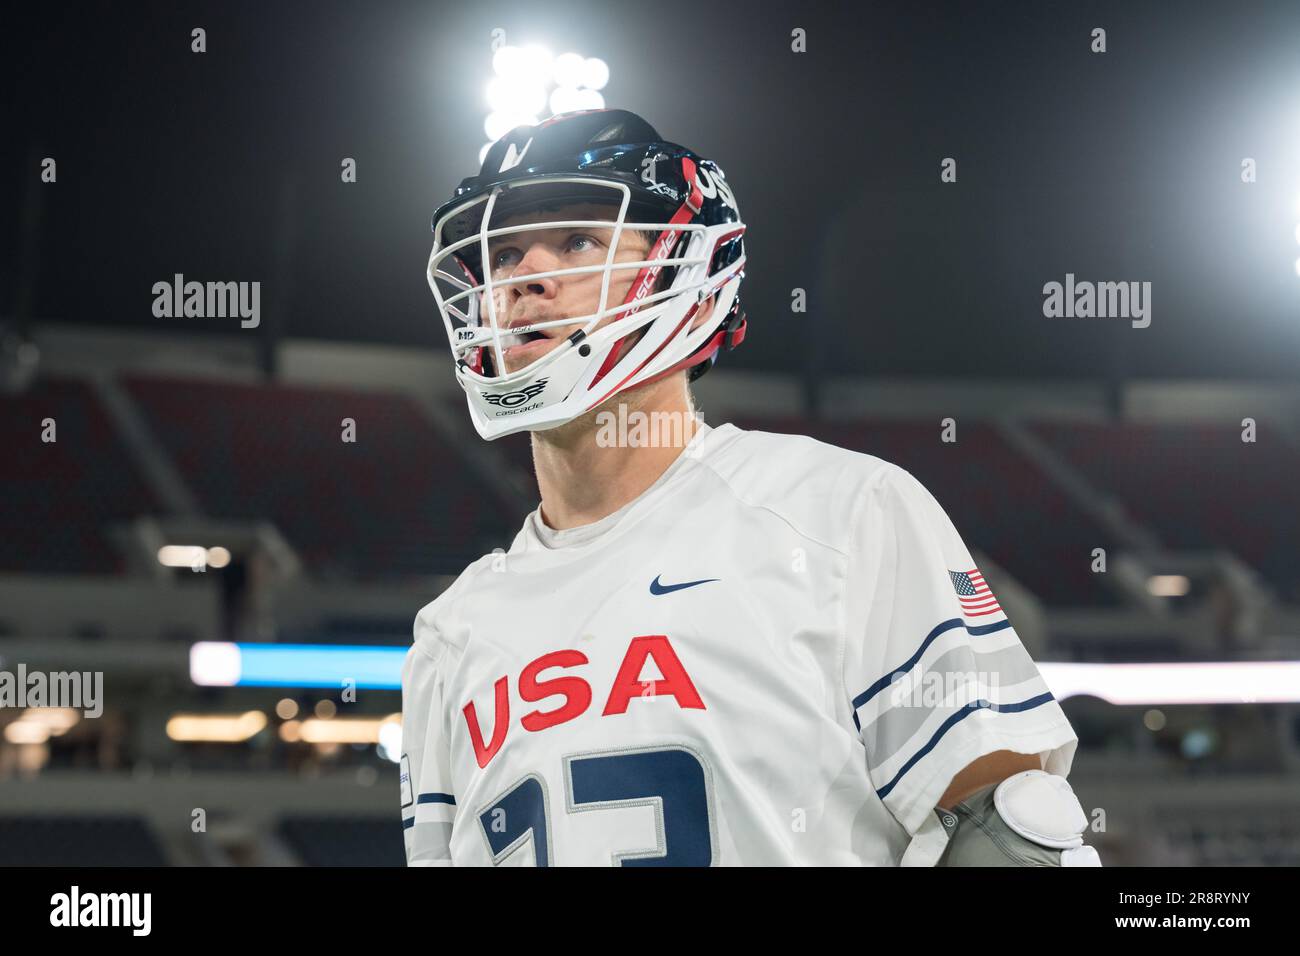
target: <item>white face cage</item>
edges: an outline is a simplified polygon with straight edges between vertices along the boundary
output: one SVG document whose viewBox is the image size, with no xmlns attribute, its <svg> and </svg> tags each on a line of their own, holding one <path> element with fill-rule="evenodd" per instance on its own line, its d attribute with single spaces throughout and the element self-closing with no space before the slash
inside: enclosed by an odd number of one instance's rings
<svg viewBox="0 0 1300 956">
<path fill-rule="evenodd" d="M 692 210 L 684 205 L 670 222 L 625 222 L 632 194 L 627 185 L 590 176 L 547 176 L 501 186 L 448 211 L 435 225 L 435 241 L 425 273 L 444 321 L 459 383 L 466 392 L 469 412 L 479 434 L 489 440 L 519 431 L 552 428 L 572 420 L 611 397 L 680 364 L 708 340 L 732 309 L 746 257 L 742 255 L 710 276 L 710 264 L 721 243 L 744 233 L 744 223 L 732 222 L 711 226 L 688 222 Z M 500 236 L 561 227 L 613 230 L 605 263 L 493 279 L 488 242 Z M 520 189 L 557 184 L 608 188 L 620 196 L 616 219 L 549 221 L 489 229 L 498 200 L 508 189 L 514 201 Z M 594 312 L 505 329 L 497 312 L 499 289 L 540 279 L 601 272 L 600 299 Z M 525 367 L 507 373 L 503 350 L 511 337 L 574 324 L 582 327 Z M 614 262 L 621 235 L 627 230 L 648 231 L 658 238 L 643 261 Z M 444 246 L 440 242 L 446 222 L 484 204 L 476 234 Z M 609 307 L 611 273 L 623 270 L 639 270 L 624 303 Z M 457 260 L 457 253 L 477 244 L 481 283 Z M 710 320 L 693 330 L 689 327 L 701 303 L 717 294 Z M 613 356 L 624 338 L 641 329 L 646 330 L 633 347 L 617 360 Z M 650 292 L 664 268 L 676 268 L 670 287 Z M 483 372 L 484 349 L 490 354 L 495 375 Z"/>
</svg>

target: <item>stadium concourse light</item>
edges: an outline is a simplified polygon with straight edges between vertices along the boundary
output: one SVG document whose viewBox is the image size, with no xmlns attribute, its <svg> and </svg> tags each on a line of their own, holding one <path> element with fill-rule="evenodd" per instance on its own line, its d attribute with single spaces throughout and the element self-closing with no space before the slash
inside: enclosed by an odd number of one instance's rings
<svg viewBox="0 0 1300 956">
<path fill-rule="evenodd" d="M 370 718 L 362 717 L 325 720 L 311 718 L 301 721 L 293 720 L 280 725 L 281 740 L 294 743 L 299 742 L 314 744 L 378 744 L 383 738 L 385 726 L 396 725 L 400 729 L 401 714 L 394 714 L 383 718 Z"/>
<path fill-rule="evenodd" d="M 225 714 L 212 715 L 192 714 L 175 714 L 166 722 L 166 734 L 172 740 L 180 742 L 215 742 L 238 743 L 250 739 L 267 726 L 267 717 L 263 712 L 254 710 L 235 715 Z"/>
<path fill-rule="evenodd" d="M 1147 590 L 1151 595 L 1159 597 L 1179 597 L 1187 595 L 1190 589 L 1190 580 L 1184 575 L 1153 575 L 1148 579 Z"/>
<path fill-rule="evenodd" d="M 1039 670 L 1054 696 L 1062 700 L 1075 695 L 1092 695 L 1116 705 L 1185 705 L 1300 702 L 1300 662 L 1292 661 L 1096 664 L 1039 662 Z"/>
<path fill-rule="evenodd" d="M 229 550 L 223 547 L 205 548 L 201 546 L 173 545 L 166 545 L 159 548 L 157 556 L 159 563 L 167 567 L 201 569 L 207 567 L 219 569 L 227 566 L 232 558 Z"/>
<path fill-rule="evenodd" d="M 1300 703 L 1300 662 L 1290 661 L 1104 664 L 1041 662 L 1038 667 L 1052 694 L 1060 699 L 1078 695 L 1092 695 L 1117 705 L 1151 705 L 1241 703 Z M 200 642 L 192 646 L 190 656 L 191 679 L 199 686 L 339 687 L 349 680 L 357 687 L 400 690 L 401 670 L 409 646 L 363 646 Z"/>
<path fill-rule="evenodd" d="M 400 673 L 408 648 L 403 646 L 269 644 L 198 642 L 190 648 L 190 676 L 197 686 L 321 687 L 338 688 L 349 682 L 357 688 L 400 690 Z"/>
<path fill-rule="evenodd" d="M 381 726 L 379 732 L 378 755 L 391 762 L 398 763 L 402 752 L 402 728 L 399 714 L 396 721 L 385 721 Z"/>
<path fill-rule="evenodd" d="M 518 125 L 535 125 L 547 116 L 579 110 L 604 109 L 605 101 L 600 91 L 609 81 L 609 69 L 604 60 L 568 51 L 554 58 L 542 45 L 531 44 L 526 46 L 501 46 L 493 55 L 493 78 L 486 88 L 486 100 L 491 111 L 484 121 L 484 131 L 488 139 L 479 152 L 479 164 L 483 162 L 492 144 Z"/>
<path fill-rule="evenodd" d="M 80 712 L 70 708 L 42 708 L 28 708 L 15 720 L 6 725 L 4 737 L 8 742 L 16 744 L 43 744 L 51 737 L 61 736 L 81 720 Z"/>
</svg>

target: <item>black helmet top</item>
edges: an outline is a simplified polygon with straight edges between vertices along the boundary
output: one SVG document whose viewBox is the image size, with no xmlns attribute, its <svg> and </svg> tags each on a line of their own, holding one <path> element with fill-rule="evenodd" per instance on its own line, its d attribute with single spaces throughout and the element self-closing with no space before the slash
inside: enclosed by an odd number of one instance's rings
<svg viewBox="0 0 1300 956">
<path fill-rule="evenodd" d="M 629 110 L 605 109 L 560 114 L 533 126 L 517 126 L 490 147 L 478 174 L 462 180 L 451 198 L 434 213 L 433 226 L 435 233 L 442 218 L 458 206 L 502 186 L 507 188 L 494 205 L 494 228 L 497 214 L 515 214 L 572 202 L 620 203 L 618 193 L 604 186 L 559 182 L 547 185 L 543 181 L 576 176 L 625 184 L 631 192 L 627 221 L 665 223 L 685 205 L 692 211 L 688 221 L 708 225 L 741 221 L 735 199 L 719 166 L 684 147 L 664 140 L 653 126 Z M 445 247 L 479 232 L 485 203 L 478 203 L 446 221 L 436 241 Z M 481 281 L 478 248 L 471 243 L 458 253 Z M 728 264 L 741 252 L 739 240 L 720 253 L 716 268 Z M 512 196 L 509 185 L 526 180 L 534 184 Z"/>
</svg>

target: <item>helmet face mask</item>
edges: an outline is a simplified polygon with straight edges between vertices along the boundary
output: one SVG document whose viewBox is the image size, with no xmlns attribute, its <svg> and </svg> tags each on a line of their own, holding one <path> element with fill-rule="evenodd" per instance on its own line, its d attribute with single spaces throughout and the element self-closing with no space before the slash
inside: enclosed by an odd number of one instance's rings
<svg viewBox="0 0 1300 956">
<path fill-rule="evenodd" d="M 471 417 L 481 437 L 491 439 L 519 431 L 547 429 L 571 421 L 615 394 L 685 368 L 711 363 L 725 334 L 738 342 L 744 331 L 736 294 L 743 275 L 743 225 L 721 170 L 681 148 L 654 141 L 567 154 L 566 143 L 552 144 L 553 162 L 467 181 L 434 218 L 435 241 L 426 274 L 446 327 L 458 381 L 464 388 Z M 611 114 L 641 120 L 620 110 L 562 116 L 538 127 L 519 127 L 493 146 L 483 167 L 494 170 L 499 155 L 525 155 L 544 127 L 583 119 L 587 126 L 609 124 Z M 546 210 L 592 215 L 591 203 L 614 214 L 599 218 L 541 218 Z M 581 238 L 594 244 L 576 253 L 569 248 Z M 700 308 L 712 297 L 712 310 L 702 322 Z"/>
</svg>

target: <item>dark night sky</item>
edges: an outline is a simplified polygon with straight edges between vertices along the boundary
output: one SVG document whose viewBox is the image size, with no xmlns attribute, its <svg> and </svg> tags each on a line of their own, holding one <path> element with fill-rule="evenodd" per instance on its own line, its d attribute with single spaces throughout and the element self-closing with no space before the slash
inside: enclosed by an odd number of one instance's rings
<svg viewBox="0 0 1300 956">
<path fill-rule="evenodd" d="M 190 278 L 263 281 L 263 307 L 282 301 L 284 334 L 446 347 L 425 275 L 431 212 L 477 164 L 494 26 L 515 40 L 602 56 L 612 67 L 606 102 L 642 113 L 666 138 L 688 145 L 724 166 L 749 226 L 745 299 L 752 334 L 728 365 L 777 371 L 810 348 L 836 373 L 1054 379 L 1108 375 L 1295 378 L 1300 371 L 1300 243 L 1300 4 L 1084 3 L 898 4 L 669 1 L 652 3 L 72 3 L 11 15 L 3 45 L 11 97 L 0 128 L 0 313 L 13 312 L 32 262 L 22 256 L 21 212 L 39 156 L 58 159 L 59 184 L 42 188 L 33 313 L 37 319 L 234 332 L 238 320 L 152 320 L 150 285 L 182 271 Z M 1152 281 L 1153 326 L 1139 332 L 1121 320 L 1048 320 L 1041 315 L 1041 286 L 1072 271 L 1081 279 Z M 790 315 L 790 289 L 808 289 L 810 315 Z M 209 53 L 189 53 L 189 28 L 207 28 Z M 339 183 L 341 157 L 358 159 L 360 183 Z M 1108 29 L 1109 53 L 1089 53 L 1090 28 Z M 957 158 L 959 183 L 939 183 L 939 160 Z M 1239 182 L 1241 157 L 1259 161 L 1259 183 Z M 808 29 L 809 53 L 790 53 L 789 30 Z"/>
</svg>

